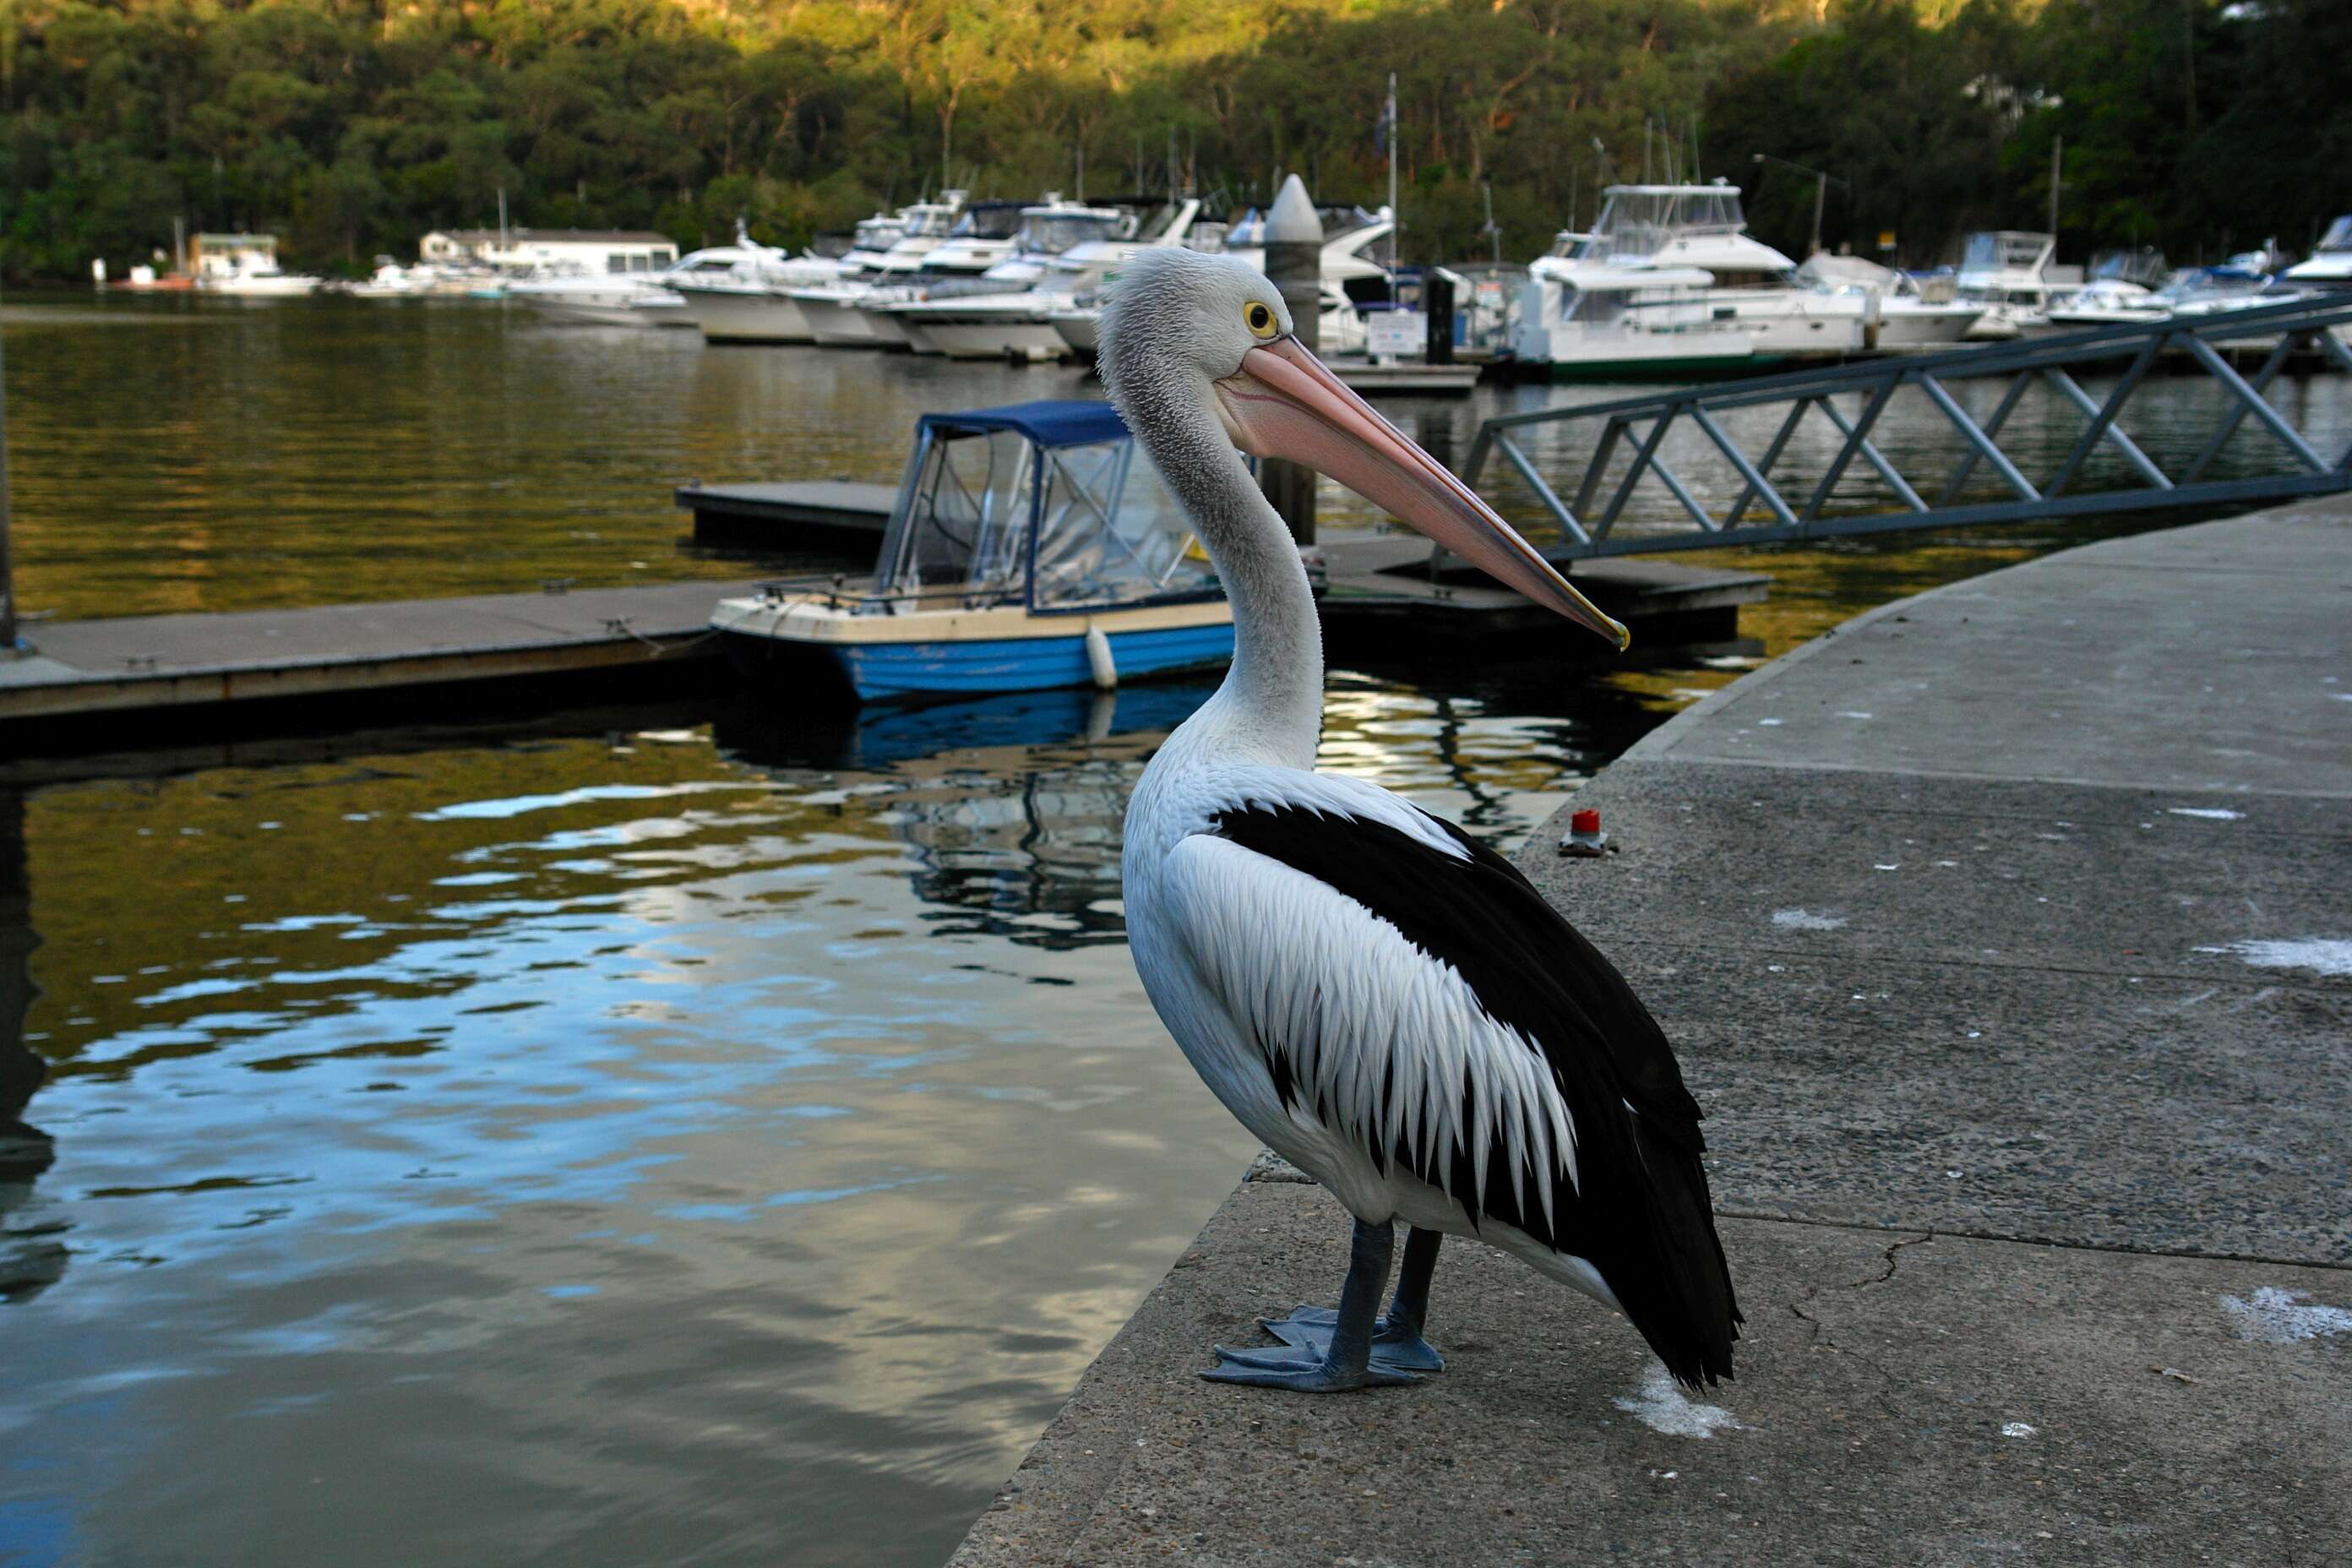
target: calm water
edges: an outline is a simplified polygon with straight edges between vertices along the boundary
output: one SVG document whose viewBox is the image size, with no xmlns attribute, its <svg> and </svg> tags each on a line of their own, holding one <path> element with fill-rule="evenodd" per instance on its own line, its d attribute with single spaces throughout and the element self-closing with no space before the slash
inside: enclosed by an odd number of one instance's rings
<svg viewBox="0 0 2352 1568">
<path fill-rule="evenodd" d="M 66 782 L 0 784 L 0 1562 L 928 1563 L 940 1560 L 1091 1358 L 1230 1187 L 1251 1148 L 1163 1038 L 1124 953 L 1115 861 L 1124 795 L 1154 745 L 1208 689 L 1172 684 L 900 711 L 792 713 L 749 697 L 241 746 L 164 763 L 100 759 Z M 1076 374 L 785 350 L 702 351 L 690 336 L 545 328 L 493 309 L 348 303 L 227 310 L 79 302 L 12 308 L 5 322 L 23 599 L 79 616 L 697 574 L 665 490 L 675 479 L 887 474 L 918 411 L 1078 391 Z M 2093 534 L 1884 541 L 1761 557 L 1777 581 L 1742 642 L 1600 669 L 1512 662 L 1335 669 L 1322 763 L 1392 787 L 1511 847 L 1579 781 L 1675 708 L 1860 607 Z M 1423 440 L 1464 450 L 1485 399 L 1401 410 Z"/>
</svg>

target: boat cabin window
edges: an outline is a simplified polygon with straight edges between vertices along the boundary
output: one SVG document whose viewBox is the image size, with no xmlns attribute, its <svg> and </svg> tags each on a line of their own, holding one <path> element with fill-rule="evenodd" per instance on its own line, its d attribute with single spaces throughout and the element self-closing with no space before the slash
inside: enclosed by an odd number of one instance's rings
<svg viewBox="0 0 2352 1568">
<path fill-rule="evenodd" d="M 2022 231 L 1990 231 L 1969 234 L 1965 240 L 1960 269 L 1965 272 L 1988 272 L 2006 270 L 2028 271 L 2037 269 L 2050 246 L 2050 236 Z"/>
<path fill-rule="evenodd" d="M 1206 588 L 1212 582 L 1208 563 L 1184 511 L 1154 468 L 1128 438 L 1097 445 L 1055 448 L 1045 454 L 1036 545 L 1034 603 L 1040 608 L 1066 608 L 1123 602 Z"/>
<path fill-rule="evenodd" d="M 953 237 L 963 238 L 1001 239 L 1013 237 L 1024 228 L 1024 218 L 1017 204 L 988 204 L 968 207 L 951 229 Z"/>
<path fill-rule="evenodd" d="M 1604 207 L 1590 238 L 1578 246 L 1573 254 L 1578 259 L 1602 260 L 1620 257 L 1633 261 L 1656 255 L 1672 239 L 1713 233 L 1738 234 L 1745 226 L 1739 193 L 1736 187 L 1618 186 L 1610 188 Z"/>
<path fill-rule="evenodd" d="M 1205 555 L 1199 551 L 1183 510 L 1129 438 L 1047 447 L 1019 431 L 960 429 L 936 425 L 926 429 L 877 563 L 877 595 L 941 594 L 975 605 L 1025 602 L 1039 609 L 1079 609 L 1199 591 L 1213 585 Z"/>
<path fill-rule="evenodd" d="M 1024 221 L 1020 244 L 1024 250 L 1056 256 L 1084 243 L 1113 237 L 1118 220 L 1112 214 L 1032 214 Z"/>
<path fill-rule="evenodd" d="M 917 472 L 898 515 L 893 517 L 877 585 L 882 592 L 959 588 L 974 596 L 1018 595 L 1034 483 L 1034 444 L 1016 431 L 929 432 L 919 447 Z"/>
</svg>

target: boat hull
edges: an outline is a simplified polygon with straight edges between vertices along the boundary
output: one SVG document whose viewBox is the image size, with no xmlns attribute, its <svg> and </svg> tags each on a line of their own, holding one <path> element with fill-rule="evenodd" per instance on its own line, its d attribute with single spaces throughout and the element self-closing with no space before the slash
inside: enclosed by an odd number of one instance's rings
<svg viewBox="0 0 2352 1568">
<path fill-rule="evenodd" d="M 1094 684 L 1080 617 L 1070 635 L 993 641 L 867 645 L 834 647 L 832 655 L 859 696 L 868 700 L 938 693 L 965 694 L 1048 689 Z M 1234 652 L 1234 629 L 1229 621 L 1220 626 L 1105 632 L 1121 680 L 1139 679 L 1218 666 L 1229 662 Z"/>
<path fill-rule="evenodd" d="M 523 302 L 539 316 L 550 321 L 576 325 L 645 327 L 652 324 L 651 317 L 626 303 L 611 303 L 587 300 L 523 297 Z"/>
<path fill-rule="evenodd" d="M 890 616 L 843 615 L 804 601 L 723 601 L 711 620 L 734 662 L 749 674 L 790 679 L 805 674 L 812 655 L 829 659 L 862 700 L 1055 689 L 1096 683 L 1086 639 L 1090 626 L 1103 633 L 1120 682 L 1222 666 L 1230 661 L 1234 645 L 1230 606 L 1223 599 L 1140 605 L 1087 614 L 1035 616 L 1015 607 L 962 614 L 919 612 Z"/>
<path fill-rule="evenodd" d="M 862 309 L 863 298 L 856 295 L 800 293 L 793 296 L 802 310 L 814 342 L 827 347 L 908 348 L 906 335 L 888 316 Z"/>
<path fill-rule="evenodd" d="M 693 321 L 707 342 L 714 343 L 808 343 L 814 340 L 800 306 L 790 297 L 779 291 L 746 289 L 735 290 L 702 289 L 680 290 Z"/>
<path fill-rule="evenodd" d="M 1004 314 L 992 320 L 928 321 L 923 329 L 948 357 L 958 359 L 986 359 L 1056 360 L 1071 351 L 1051 321 L 1020 319 Z"/>
</svg>

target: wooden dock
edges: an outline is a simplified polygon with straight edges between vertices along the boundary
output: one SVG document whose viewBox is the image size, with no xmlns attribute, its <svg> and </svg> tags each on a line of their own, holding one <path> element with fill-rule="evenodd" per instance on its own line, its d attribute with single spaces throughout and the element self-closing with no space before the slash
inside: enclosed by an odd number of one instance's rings
<svg viewBox="0 0 2352 1568">
<path fill-rule="evenodd" d="M 719 599 L 757 591 L 752 580 L 708 580 L 647 585 L 218 614 L 193 614 L 40 624 L 28 627 L 33 652 L 0 661 L 0 751 L 24 756 L 47 748 L 136 748 L 220 725 L 349 729 L 425 710 L 440 718 L 521 681 L 550 689 L 555 700 L 648 694 L 725 678 L 708 617 Z M 1338 538 L 1321 547 L 1330 573 L 1323 616 L 1334 644 L 1378 639 L 1391 648 L 1431 638 L 1454 641 L 1560 631 L 1558 618 L 1469 572 L 1431 581 L 1425 542 L 1403 534 Z M 1731 634 L 1738 605 L 1765 598 L 1766 575 L 1619 559 L 1580 565 L 1573 578 L 1594 601 L 1650 641 L 1705 640 Z"/>
<path fill-rule="evenodd" d="M 1436 580 L 1429 576 L 1430 544 L 1414 534 L 1402 532 L 1373 536 L 1342 535 L 1322 545 L 1329 580 L 1322 603 L 1324 624 L 1333 640 L 1434 637 L 1452 640 L 1556 633 L 1577 637 L 1560 618 L 1458 562 Z M 1735 635 L 1738 607 L 1768 598 L 1770 578 L 1763 573 L 1697 567 L 1665 561 L 1617 558 L 1578 563 L 1568 574 L 1572 583 L 1599 607 L 1635 630 L 1637 642 L 1712 640 Z"/>
<path fill-rule="evenodd" d="M 523 678 L 593 677 L 601 681 L 663 664 L 673 666 L 713 652 L 707 619 L 719 598 L 756 590 L 751 581 L 707 582 L 340 605 L 289 610 L 112 618 L 28 626 L 33 654 L 0 660 L 0 732 L 48 720 L 102 724 L 122 716 L 332 697 L 348 704 L 352 723 L 369 720 L 370 697 L 393 691 Z"/>
<path fill-rule="evenodd" d="M 696 543 L 776 545 L 788 542 L 793 547 L 864 552 L 870 564 L 897 500 L 897 486 L 835 479 L 774 483 L 756 482 L 681 486 L 675 492 L 676 504 L 693 512 Z"/>
<path fill-rule="evenodd" d="M 1334 355 L 1328 365 L 1345 385 L 1363 395 L 1467 396 L 1481 377 L 1482 366 L 1468 363 L 1433 364 L 1423 360 L 1381 360 Z"/>
</svg>

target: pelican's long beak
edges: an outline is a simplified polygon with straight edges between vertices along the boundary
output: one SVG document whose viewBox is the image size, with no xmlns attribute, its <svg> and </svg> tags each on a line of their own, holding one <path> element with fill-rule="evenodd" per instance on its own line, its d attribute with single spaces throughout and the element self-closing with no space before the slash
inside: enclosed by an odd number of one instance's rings
<svg viewBox="0 0 2352 1568">
<path fill-rule="evenodd" d="M 1593 605 L 1471 489 L 1377 413 L 1295 339 L 1286 336 L 1246 352 L 1235 374 L 1213 384 L 1223 418 L 1237 446 L 1255 456 L 1299 461 L 1344 484 L 1528 598 L 1606 637 L 1621 651 L 1631 642 L 1627 629 Z"/>
</svg>

